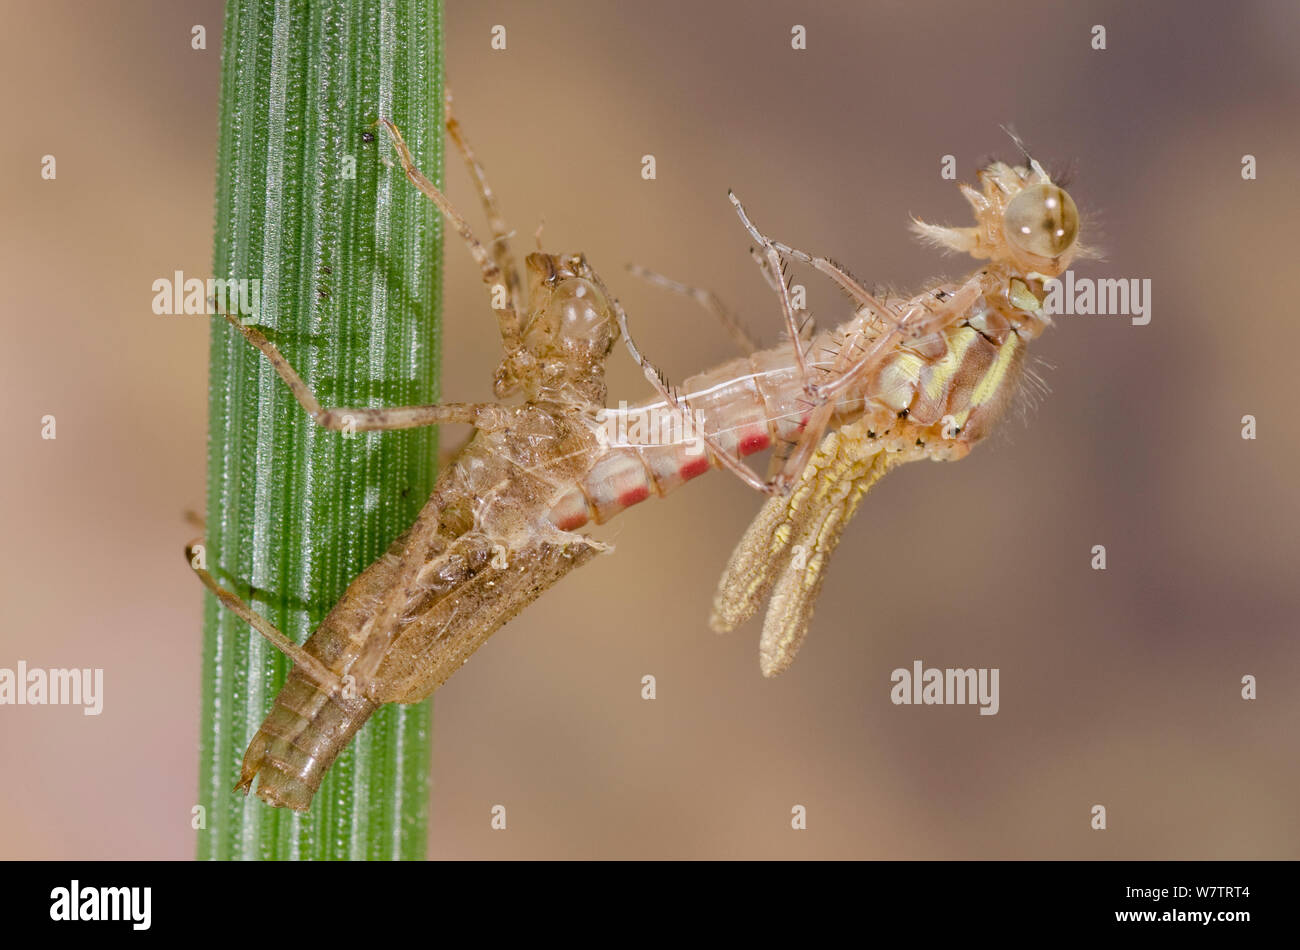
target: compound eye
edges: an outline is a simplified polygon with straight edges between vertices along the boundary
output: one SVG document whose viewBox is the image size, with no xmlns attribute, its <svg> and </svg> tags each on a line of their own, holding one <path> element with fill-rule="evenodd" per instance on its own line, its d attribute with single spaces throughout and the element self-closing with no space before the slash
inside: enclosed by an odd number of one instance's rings
<svg viewBox="0 0 1300 950">
<path fill-rule="evenodd" d="M 1078 213 L 1074 202 L 1065 191 L 1054 185 L 1043 183 L 1024 189 L 1011 200 L 1004 213 L 1004 232 L 1008 241 L 1016 248 L 1024 252 L 1044 258 L 1055 258 L 1067 251 L 1076 241 L 1078 230 Z"/>
<path fill-rule="evenodd" d="M 559 283 L 555 289 L 551 307 L 558 320 L 558 332 L 561 337 L 572 340 L 598 341 L 610 333 L 607 304 L 600 292 L 592 283 L 582 278 L 568 278 Z"/>
</svg>

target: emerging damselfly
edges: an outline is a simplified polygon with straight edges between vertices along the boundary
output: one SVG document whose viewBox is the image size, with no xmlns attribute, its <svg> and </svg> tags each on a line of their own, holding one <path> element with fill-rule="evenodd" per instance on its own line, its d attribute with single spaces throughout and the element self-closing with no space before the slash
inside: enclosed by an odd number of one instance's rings
<svg viewBox="0 0 1300 950">
<path fill-rule="evenodd" d="M 378 408 L 325 408 L 260 329 L 227 319 L 267 357 L 315 423 L 334 430 L 384 430 L 450 423 L 473 425 L 473 437 L 444 469 L 415 523 L 358 577 L 303 646 L 289 640 L 199 566 L 196 572 L 224 603 L 296 662 L 244 759 L 238 786 L 275 805 L 306 809 L 331 763 L 380 704 L 421 701 L 456 671 L 490 635 L 604 546 L 578 530 L 720 467 L 770 496 L 734 552 L 719 584 L 711 624 L 729 631 L 769 601 L 760 647 L 761 672 L 771 677 L 789 666 L 807 632 L 829 559 L 865 493 L 886 472 L 907 460 L 959 460 L 988 433 L 1026 379 L 1025 348 L 1051 321 L 1043 307 L 1044 281 L 1062 273 L 1081 252 L 1075 203 L 1032 158 L 1019 168 L 997 162 L 979 172 L 980 188 L 960 186 L 975 213 L 975 227 L 951 228 L 915 222 L 916 231 L 931 243 L 970 254 L 984 263 L 964 280 L 940 283 L 910 297 L 871 293 L 842 267 L 768 238 L 753 224 L 734 194 L 730 199 L 756 244 L 755 257 L 780 302 L 787 338 L 781 346 L 758 350 L 711 294 L 642 272 L 658 284 L 695 297 L 720 315 L 747 352 L 672 389 L 631 340 L 627 314 L 583 256 L 531 253 L 522 274 L 510 249 L 509 234 L 483 170 L 448 110 L 447 128 L 477 183 L 494 240 L 486 247 L 413 161 L 395 125 L 384 122 L 408 180 L 435 203 L 468 246 L 493 300 L 505 355 L 494 376 L 497 402 Z M 806 263 L 835 282 L 854 305 L 851 318 L 834 329 L 808 333 L 792 304 L 786 261 Z M 656 391 L 656 397 L 616 412 L 606 410 L 605 362 L 620 335 Z M 771 448 L 770 476 L 762 480 L 742 459 Z"/>
</svg>

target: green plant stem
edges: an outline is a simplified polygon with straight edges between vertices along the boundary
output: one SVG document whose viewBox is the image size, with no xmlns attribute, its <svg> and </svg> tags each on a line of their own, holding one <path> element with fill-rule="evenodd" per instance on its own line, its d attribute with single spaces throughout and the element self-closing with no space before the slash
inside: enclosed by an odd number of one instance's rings
<svg viewBox="0 0 1300 950">
<path fill-rule="evenodd" d="M 441 224 L 434 207 L 381 159 L 393 157 L 385 135 L 371 124 L 382 116 L 396 121 L 424 172 L 441 184 L 443 135 L 440 0 L 230 0 L 226 15 L 222 66 L 214 276 L 261 280 L 260 304 L 253 316 L 327 406 L 404 405 L 437 401 Z M 348 586 L 412 521 L 431 489 L 437 457 L 434 430 L 345 435 L 316 427 L 264 359 L 219 316 L 212 319 L 207 560 L 219 579 L 293 639 L 303 642 Z M 431 747 L 431 703 L 383 707 L 334 764 L 307 814 L 299 815 L 233 792 L 244 749 L 272 704 L 289 666 L 286 659 L 205 594 L 200 796 L 205 826 L 198 832 L 200 858 L 422 858 L 425 852 Z"/>
</svg>

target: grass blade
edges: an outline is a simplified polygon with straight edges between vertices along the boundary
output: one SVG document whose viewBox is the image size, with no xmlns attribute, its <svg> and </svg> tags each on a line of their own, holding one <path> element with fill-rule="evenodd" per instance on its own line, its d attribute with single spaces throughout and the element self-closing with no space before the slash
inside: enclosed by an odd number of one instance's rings
<svg viewBox="0 0 1300 950">
<path fill-rule="evenodd" d="M 434 402 L 438 394 L 441 223 L 432 205 L 380 160 L 392 156 L 385 136 L 371 126 L 381 115 L 397 121 L 423 170 L 442 183 L 442 58 L 440 0 L 231 0 L 227 7 L 222 64 L 214 276 L 262 281 L 255 318 L 326 405 L 375 406 Z M 218 317 L 212 319 L 207 550 L 213 572 L 293 639 L 304 641 L 358 573 L 414 519 L 435 478 L 436 434 L 433 430 L 345 435 L 316 428 L 263 358 Z M 431 703 L 383 707 L 334 765 L 308 813 L 302 816 L 232 793 L 244 748 L 264 717 L 289 667 L 287 661 L 205 593 L 200 795 L 207 825 L 198 832 L 201 859 L 421 858 L 425 852 L 431 746 Z"/>
</svg>

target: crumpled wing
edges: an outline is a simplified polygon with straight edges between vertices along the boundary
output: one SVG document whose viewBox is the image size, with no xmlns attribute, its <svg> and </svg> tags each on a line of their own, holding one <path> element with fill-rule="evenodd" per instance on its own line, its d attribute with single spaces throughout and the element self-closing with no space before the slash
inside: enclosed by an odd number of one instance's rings
<svg viewBox="0 0 1300 950">
<path fill-rule="evenodd" d="M 764 676 L 772 677 L 789 667 L 807 633 L 829 561 L 846 525 L 870 487 L 903 457 L 886 451 L 849 427 L 826 436 L 789 496 L 770 498 L 735 549 L 719 583 L 710 622 L 717 632 L 727 632 L 752 616 L 764 599 L 771 595 L 760 642 L 760 666 Z"/>
</svg>

